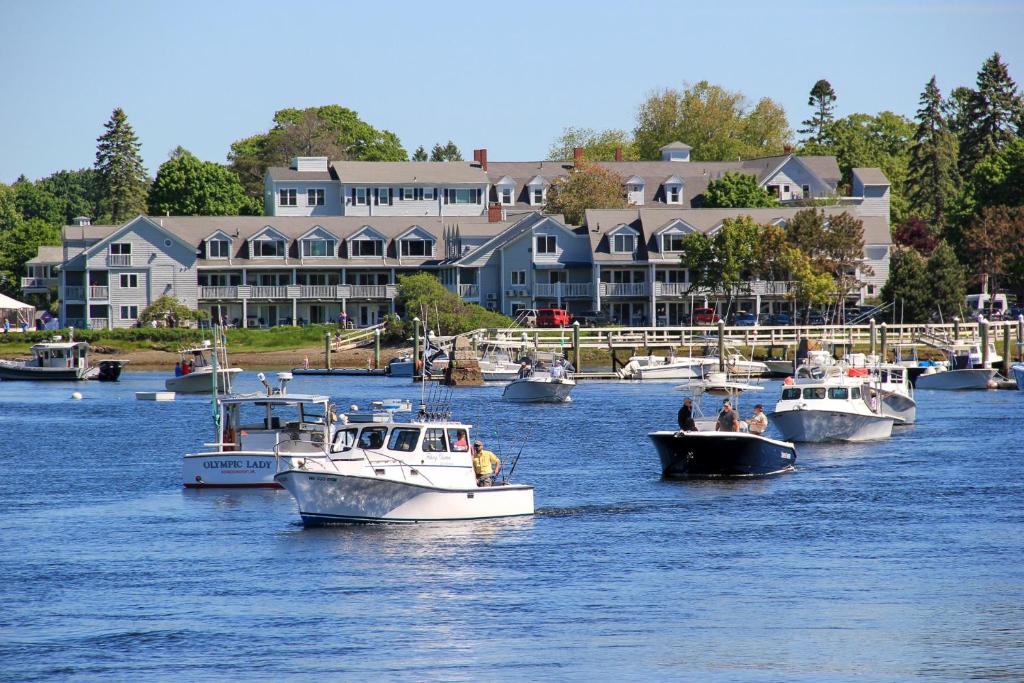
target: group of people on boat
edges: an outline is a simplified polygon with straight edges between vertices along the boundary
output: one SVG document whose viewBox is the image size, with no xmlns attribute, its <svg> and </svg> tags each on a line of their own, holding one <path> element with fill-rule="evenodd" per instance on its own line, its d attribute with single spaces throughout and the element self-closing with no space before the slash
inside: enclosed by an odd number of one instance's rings
<svg viewBox="0 0 1024 683">
<path fill-rule="evenodd" d="M 184 360 L 186 361 L 176 363 L 175 370 L 175 377 L 179 377 L 185 375 L 191 374 L 194 369 L 193 363 L 188 360 Z"/>
<path fill-rule="evenodd" d="M 554 379 L 559 379 L 564 378 L 572 371 L 572 367 L 566 358 L 554 358 L 546 368 L 550 377 Z M 530 377 L 534 375 L 535 371 L 543 371 L 545 368 L 543 362 L 538 362 L 535 369 L 529 359 L 522 359 L 517 377 L 521 379 Z"/>
<path fill-rule="evenodd" d="M 716 431 L 737 432 L 741 430 L 741 423 L 738 412 L 732 407 L 731 399 L 726 398 L 716 420 Z M 768 420 L 761 404 L 756 404 L 753 409 L 753 414 L 746 423 L 748 433 L 760 435 L 766 431 L 768 426 Z M 685 431 L 698 431 L 694 418 L 692 398 L 686 397 L 677 417 L 680 430 Z"/>
</svg>

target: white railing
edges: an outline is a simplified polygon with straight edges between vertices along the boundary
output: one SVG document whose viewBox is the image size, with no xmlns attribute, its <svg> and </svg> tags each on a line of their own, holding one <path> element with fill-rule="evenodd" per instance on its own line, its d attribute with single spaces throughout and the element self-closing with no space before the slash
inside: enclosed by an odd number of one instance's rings
<svg viewBox="0 0 1024 683">
<path fill-rule="evenodd" d="M 578 297 L 593 298 L 593 287 L 591 283 L 552 283 L 550 284 L 535 284 L 534 289 L 535 297 L 540 298 L 573 298 Z"/>
<path fill-rule="evenodd" d="M 106 259 L 107 267 L 126 267 L 131 266 L 131 254 L 108 254 Z"/>
<path fill-rule="evenodd" d="M 478 284 L 459 284 L 459 296 L 463 298 L 479 298 L 480 292 Z"/>
<path fill-rule="evenodd" d="M 648 296 L 650 291 L 648 283 L 644 282 L 640 283 L 601 283 L 601 296 L 620 296 L 637 297 Z"/>
<path fill-rule="evenodd" d="M 373 299 L 394 298 L 397 292 L 395 285 L 349 285 L 351 298 L 368 298 Z"/>
<path fill-rule="evenodd" d="M 57 283 L 57 278 L 21 277 L 21 285 L 22 289 L 30 289 L 56 287 Z"/>
<path fill-rule="evenodd" d="M 300 298 L 307 299 L 333 299 L 337 297 L 338 289 L 337 285 L 302 285 L 300 288 Z"/>
<path fill-rule="evenodd" d="M 89 329 L 108 329 L 108 318 L 89 318 Z"/>
<path fill-rule="evenodd" d="M 85 286 L 65 286 L 63 289 L 63 296 L 65 300 L 85 300 Z"/>
<path fill-rule="evenodd" d="M 251 286 L 251 297 L 263 299 L 279 299 L 287 298 L 288 286 Z"/>
<path fill-rule="evenodd" d="M 109 286 L 90 286 L 89 291 L 89 298 L 92 300 L 104 300 L 109 298 Z"/>
<path fill-rule="evenodd" d="M 234 299 L 238 298 L 238 286 L 203 286 L 199 288 L 199 299 Z"/>
<path fill-rule="evenodd" d="M 688 294 L 689 285 L 686 283 L 678 283 L 656 282 L 655 285 L 655 292 L 657 296 L 683 296 Z"/>
</svg>

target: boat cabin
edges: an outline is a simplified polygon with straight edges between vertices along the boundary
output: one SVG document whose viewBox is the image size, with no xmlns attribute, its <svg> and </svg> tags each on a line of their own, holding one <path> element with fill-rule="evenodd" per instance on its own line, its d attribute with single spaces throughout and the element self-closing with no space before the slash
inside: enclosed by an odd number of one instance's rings
<svg viewBox="0 0 1024 683">
<path fill-rule="evenodd" d="M 421 464 L 447 458 L 448 453 L 469 453 L 469 425 L 446 420 L 447 415 L 432 415 L 423 407 L 412 421 L 401 421 L 394 419 L 397 412 L 411 412 L 411 404 L 406 401 L 375 401 L 368 411 L 355 410 L 345 413 L 343 423 L 338 424 L 330 450 L 334 459 L 362 459 L 364 450 L 372 462 L 380 457 L 384 459 L 404 458 L 399 454 L 422 453 Z"/>
<path fill-rule="evenodd" d="M 258 394 L 226 398 L 218 401 L 222 428 L 222 438 L 217 445 L 221 451 L 231 451 L 297 453 L 323 453 L 333 434 L 333 411 L 329 396 L 295 394 L 289 395 L 266 395 Z"/>
<path fill-rule="evenodd" d="M 88 367 L 88 357 L 89 344 L 85 342 L 46 342 L 33 345 L 31 349 L 33 358 L 28 365 L 38 367 L 63 368 L 81 368 Z"/>
</svg>

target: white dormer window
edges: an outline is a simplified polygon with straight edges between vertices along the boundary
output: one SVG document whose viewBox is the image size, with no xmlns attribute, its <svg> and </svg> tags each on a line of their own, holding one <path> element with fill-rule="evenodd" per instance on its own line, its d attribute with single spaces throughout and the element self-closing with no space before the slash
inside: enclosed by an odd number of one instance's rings
<svg viewBox="0 0 1024 683">
<path fill-rule="evenodd" d="M 403 239 L 401 242 L 401 256 L 406 257 L 427 257 L 433 255 L 433 241 L 422 239 Z"/>
<path fill-rule="evenodd" d="M 673 204 L 677 204 L 681 203 L 681 192 L 679 186 L 672 186 L 668 188 L 667 198 L 667 202 Z"/>
<path fill-rule="evenodd" d="M 531 192 L 531 205 L 539 205 L 544 204 L 545 200 L 545 190 L 540 187 L 534 187 Z"/>
<path fill-rule="evenodd" d="M 253 254 L 253 258 L 262 258 L 285 257 L 285 241 L 271 238 L 261 238 L 253 240 L 252 244 Z"/>
<path fill-rule="evenodd" d="M 212 239 L 207 244 L 207 259 L 227 259 L 230 255 L 230 242 L 225 239 Z"/>
<path fill-rule="evenodd" d="M 415 199 L 415 188 L 409 187 L 402 187 L 401 190 L 401 200 L 406 201 L 410 201 Z"/>
<path fill-rule="evenodd" d="M 281 189 L 279 192 L 279 204 L 282 206 L 297 206 L 297 189 Z"/>
<path fill-rule="evenodd" d="M 636 239 L 635 235 L 629 234 L 618 234 L 613 236 L 613 240 L 612 251 L 616 253 L 628 253 L 632 254 L 635 250 L 636 244 Z"/>
<path fill-rule="evenodd" d="M 666 234 L 662 236 L 662 248 L 664 252 L 682 252 L 683 250 L 684 234 Z"/>
<path fill-rule="evenodd" d="M 383 255 L 383 241 L 376 239 L 355 239 L 350 242 L 351 256 L 356 257 L 379 257 Z"/>
<path fill-rule="evenodd" d="M 499 201 L 503 205 L 511 205 L 513 202 L 513 191 L 511 187 L 503 187 L 500 191 Z"/>
<path fill-rule="evenodd" d="M 360 187 L 358 188 L 354 188 L 354 205 L 366 205 L 368 196 L 368 188 Z"/>
<path fill-rule="evenodd" d="M 319 238 L 303 239 L 301 245 L 301 253 L 302 257 L 326 257 L 334 255 L 337 243 L 333 240 Z"/>
<path fill-rule="evenodd" d="M 325 203 L 325 189 L 307 189 L 307 206 L 323 206 Z"/>
<path fill-rule="evenodd" d="M 538 235 L 536 238 L 536 254 L 552 254 L 556 253 L 556 237 L 553 235 Z"/>
</svg>

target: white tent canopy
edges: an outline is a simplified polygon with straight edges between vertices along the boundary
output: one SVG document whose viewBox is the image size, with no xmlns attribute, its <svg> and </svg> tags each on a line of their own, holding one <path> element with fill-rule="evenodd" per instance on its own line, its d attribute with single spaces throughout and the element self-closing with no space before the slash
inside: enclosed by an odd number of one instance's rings
<svg viewBox="0 0 1024 683">
<path fill-rule="evenodd" d="M 35 307 L 29 304 L 23 303 L 1 293 L 0 294 L 0 321 L 5 320 L 10 320 L 14 326 L 26 325 L 30 326 L 34 325 L 35 311 Z"/>
</svg>

